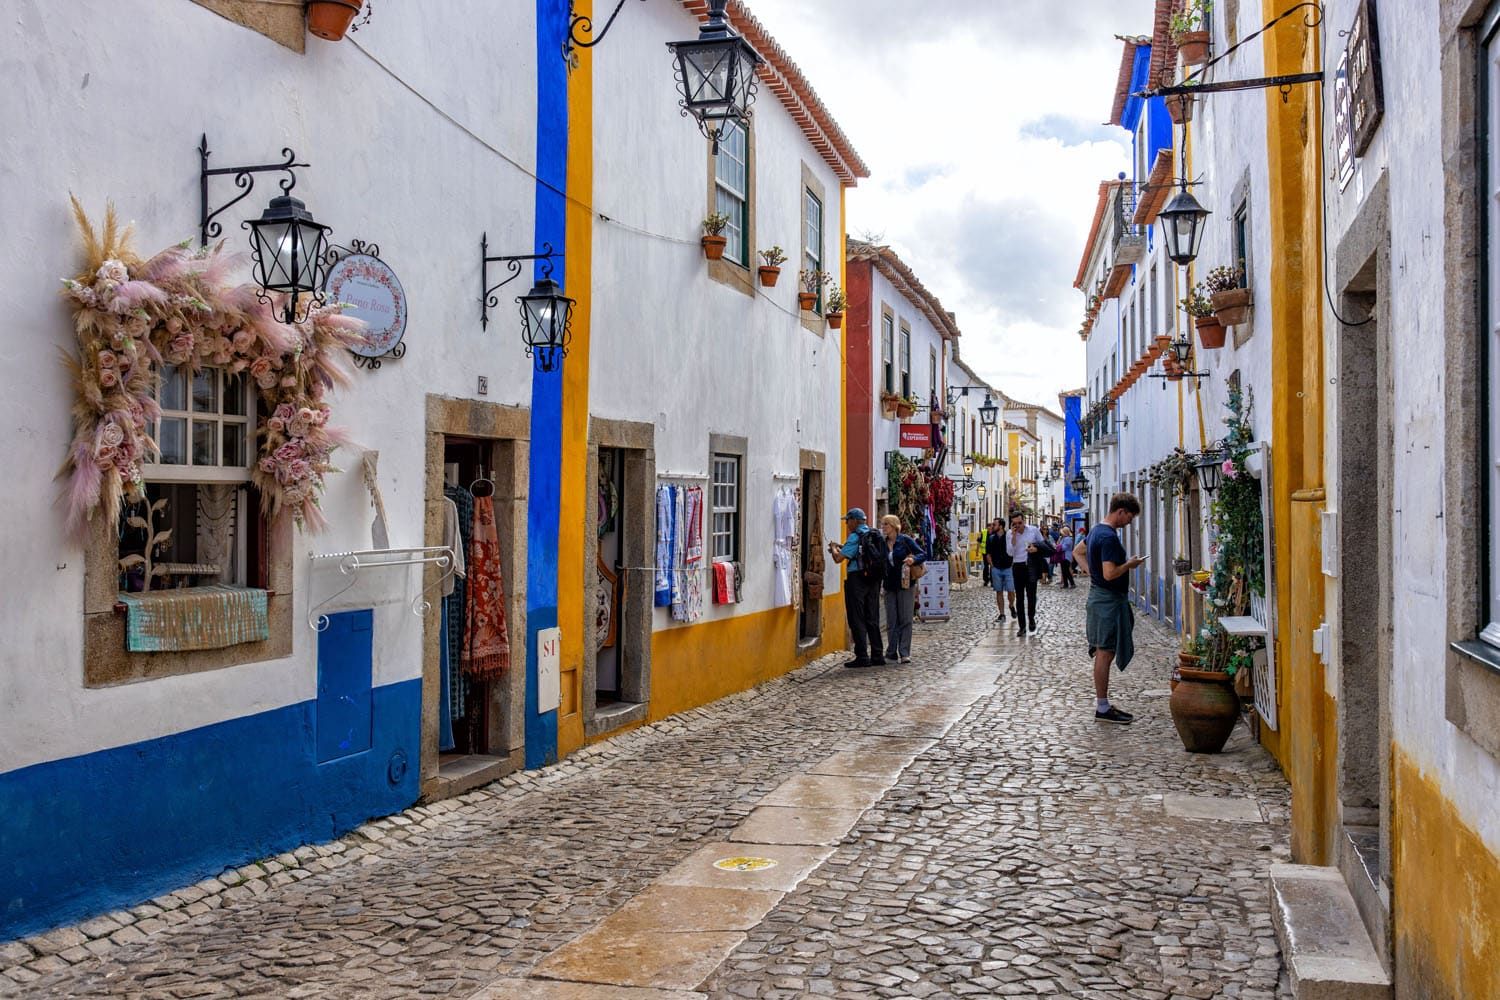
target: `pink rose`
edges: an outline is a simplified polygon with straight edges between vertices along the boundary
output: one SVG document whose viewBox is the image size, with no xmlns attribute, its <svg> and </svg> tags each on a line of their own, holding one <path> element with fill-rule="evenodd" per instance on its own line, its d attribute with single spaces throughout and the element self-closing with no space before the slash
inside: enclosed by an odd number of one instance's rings
<svg viewBox="0 0 1500 1000">
<path fill-rule="evenodd" d="M 281 419 L 285 423 L 293 419 L 297 413 L 296 409 L 291 403 L 282 403 L 277 406 L 274 412 L 274 416 Z"/>
<path fill-rule="evenodd" d="M 97 358 L 97 363 L 100 368 L 113 368 L 117 366 L 119 360 L 117 356 L 114 352 L 106 350 L 98 351 Z"/>
<path fill-rule="evenodd" d="M 124 442 L 125 433 L 122 427 L 114 420 L 108 420 L 100 425 L 97 436 L 97 441 L 100 446 L 114 448 L 119 446 Z"/>
<path fill-rule="evenodd" d="M 269 474 L 274 473 L 276 466 L 272 458 L 261 458 L 257 464 L 261 472 Z"/>
<path fill-rule="evenodd" d="M 287 469 L 290 479 L 295 482 L 299 482 L 308 479 L 312 474 L 312 467 L 310 463 L 302 459 L 297 459 L 288 464 Z"/>
<path fill-rule="evenodd" d="M 101 467 L 112 465 L 116 454 L 116 449 L 108 446 L 100 446 L 95 449 L 94 456 L 96 461 Z"/>
<path fill-rule="evenodd" d="M 273 365 L 270 359 L 263 356 L 254 359 L 249 366 L 249 371 L 251 375 L 259 381 L 273 372 Z"/>
<path fill-rule="evenodd" d="M 278 462 L 283 463 L 292 461 L 302 457 L 303 451 L 300 444 L 294 441 L 290 441 L 278 447 L 273 453 L 273 458 Z"/>
<path fill-rule="evenodd" d="M 119 376 L 117 371 L 112 368 L 105 368 L 100 370 L 99 375 L 99 381 L 100 385 L 106 388 L 111 388 L 119 384 Z"/>
<path fill-rule="evenodd" d="M 180 318 L 175 316 L 168 319 L 166 325 L 168 332 L 175 336 L 181 333 L 183 329 L 183 324 Z"/>
<path fill-rule="evenodd" d="M 246 369 L 248 363 L 242 359 L 235 359 L 230 365 L 229 370 L 231 374 L 238 374 Z"/>
<path fill-rule="evenodd" d="M 279 417 L 273 416 L 267 420 L 267 426 L 269 430 L 275 433 L 282 433 L 286 428 L 286 422 Z"/>
<path fill-rule="evenodd" d="M 233 334 L 232 340 L 234 348 L 242 352 L 248 349 L 254 343 L 254 334 L 248 330 L 242 329 Z"/>
<path fill-rule="evenodd" d="M 310 429 L 308 424 L 299 417 L 291 422 L 287 425 L 288 430 L 291 435 L 298 438 L 305 438 L 308 434 Z"/>
<path fill-rule="evenodd" d="M 1223 463 L 1222 468 L 1223 474 L 1229 478 L 1233 478 L 1237 477 L 1238 473 L 1233 459 L 1226 459 Z"/>
<path fill-rule="evenodd" d="M 282 377 L 280 381 L 280 385 L 285 388 L 294 388 L 296 385 L 296 379 L 294 375 L 289 374 Z"/>
</svg>

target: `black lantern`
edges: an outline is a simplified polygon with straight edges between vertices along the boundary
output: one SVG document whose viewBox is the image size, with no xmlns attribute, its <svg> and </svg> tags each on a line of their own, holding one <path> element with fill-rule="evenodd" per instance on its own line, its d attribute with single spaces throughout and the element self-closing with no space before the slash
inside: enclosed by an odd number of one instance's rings
<svg viewBox="0 0 1500 1000">
<path fill-rule="evenodd" d="M 1192 341 L 1186 334 L 1181 338 L 1172 342 L 1171 346 L 1177 362 L 1179 366 L 1185 367 L 1188 365 L 1192 349 Z"/>
<path fill-rule="evenodd" d="M 566 357 L 571 334 L 571 313 L 576 301 L 563 295 L 561 287 L 548 276 L 537 280 L 528 294 L 518 298 L 523 324 L 523 334 L 527 357 L 533 357 L 539 371 L 548 372 L 555 370 L 560 357 Z"/>
<path fill-rule="evenodd" d="M 1088 479 L 1080 472 L 1072 479 L 1071 484 L 1075 493 L 1081 496 L 1087 496 L 1090 491 L 1090 484 Z"/>
<path fill-rule="evenodd" d="M 256 279 L 262 290 L 263 299 L 275 294 L 288 296 L 281 315 L 283 321 L 289 324 L 306 318 L 307 308 L 320 299 L 326 268 L 327 234 L 331 228 L 317 223 L 302 201 L 286 193 L 272 199 L 258 220 L 247 220 L 244 224 L 250 231 Z"/>
<path fill-rule="evenodd" d="M 984 500 L 987 494 L 987 488 L 985 482 L 979 482 L 976 489 L 976 495 L 978 500 Z"/>
<path fill-rule="evenodd" d="M 1225 460 L 1225 453 L 1217 447 L 1212 447 L 1202 452 L 1199 456 L 1196 468 L 1202 489 L 1212 497 L 1221 484 L 1223 471 L 1222 465 Z"/>
<path fill-rule="evenodd" d="M 683 114 L 693 116 L 717 153 L 720 141 L 734 128 L 748 124 L 757 87 L 756 68 L 762 60 L 752 47 L 730 27 L 725 15 L 726 0 L 710 0 L 709 19 L 701 25 L 699 37 L 695 40 L 667 43 L 675 54 L 678 87 L 681 94 Z"/>
<path fill-rule="evenodd" d="M 1209 213 L 1188 190 L 1185 181 L 1179 192 L 1158 215 L 1168 256 L 1176 265 L 1187 266 L 1197 257 L 1203 234 L 1203 224 Z"/>
<path fill-rule="evenodd" d="M 998 417 L 999 409 L 993 401 L 989 393 L 987 391 L 984 402 L 979 408 L 981 423 L 985 428 L 993 428 L 996 424 Z"/>
<path fill-rule="evenodd" d="M 967 458 L 962 462 L 962 467 L 965 478 L 971 478 L 974 470 L 975 464 L 972 458 Z"/>
</svg>

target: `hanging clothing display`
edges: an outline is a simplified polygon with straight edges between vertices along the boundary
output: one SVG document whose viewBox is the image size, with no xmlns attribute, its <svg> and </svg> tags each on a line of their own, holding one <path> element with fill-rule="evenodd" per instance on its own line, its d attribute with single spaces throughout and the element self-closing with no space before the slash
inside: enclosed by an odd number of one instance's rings
<svg viewBox="0 0 1500 1000">
<path fill-rule="evenodd" d="M 793 553 L 796 549 L 798 509 L 797 501 L 791 491 L 784 489 L 777 494 L 773 503 L 773 549 L 772 556 L 774 599 L 774 606 L 796 605 L 797 588 L 794 584 L 794 564 Z"/>
<path fill-rule="evenodd" d="M 738 603 L 739 595 L 737 564 L 726 561 L 717 561 L 712 564 L 714 590 L 713 595 L 715 603 L 722 604 L 731 604 Z"/>
<path fill-rule="evenodd" d="M 473 499 L 474 510 L 467 573 L 466 633 L 462 663 L 464 672 L 477 680 L 501 676 L 510 667 L 510 646 L 505 611 L 505 596 L 493 500 L 491 496 L 480 496 Z"/>
<path fill-rule="evenodd" d="M 446 605 L 440 615 L 440 701 L 438 747 L 439 752 L 447 752 L 456 749 L 456 743 L 453 732 L 450 688 L 453 680 L 450 674 L 449 629 L 447 610 Z"/>
<path fill-rule="evenodd" d="M 464 575 L 456 574 L 449 580 L 452 590 L 443 598 L 443 613 L 446 629 L 446 688 L 450 719 L 461 719 L 465 716 L 467 690 L 469 682 L 462 672 L 462 652 L 466 635 L 465 613 L 467 605 L 467 585 Z M 448 484 L 444 489 L 445 498 L 453 504 L 456 512 L 458 537 L 455 547 L 461 558 L 469 549 L 473 517 L 474 498 L 468 489 Z"/>
<path fill-rule="evenodd" d="M 674 545 L 674 526 L 675 492 L 672 486 L 662 485 L 656 490 L 656 511 L 657 525 L 655 567 L 655 588 L 654 605 L 658 607 L 670 607 L 673 603 Z"/>
<path fill-rule="evenodd" d="M 692 622 L 702 618 L 704 607 L 703 554 L 703 487 L 678 487 L 674 488 L 672 615 L 676 621 Z"/>
</svg>

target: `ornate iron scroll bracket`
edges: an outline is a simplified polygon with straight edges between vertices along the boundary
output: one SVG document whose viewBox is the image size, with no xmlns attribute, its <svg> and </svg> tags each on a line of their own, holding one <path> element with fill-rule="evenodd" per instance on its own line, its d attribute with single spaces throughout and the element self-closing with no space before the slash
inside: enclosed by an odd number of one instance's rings
<svg viewBox="0 0 1500 1000">
<path fill-rule="evenodd" d="M 523 263 L 530 261 L 542 261 L 541 277 L 548 280 L 552 277 L 555 259 L 564 256 L 555 252 L 550 243 L 542 243 L 542 253 L 516 256 L 488 256 L 487 232 L 481 238 L 482 276 L 481 319 L 482 328 L 487 329 L 488 311 L 499 306 L 499 299 L 496 293 L 500 288 L 519 277 L 523 270 Z M 506 277 L 492 285 L 487 281 L 490 264 L 505 264 Z"/>
<path fill-rule="evenodd" d="M 562 55 L 570 70 L 577 68 L 578 63 L 577 48 L 591 48 L 602 42 L 626 3 L 626 0 L 620 0 L 600 31 L 594 34 L 594 22 L 591 16 L 576 14 L 574 5 L 570 2 L 569 11 L 569 28 L 562 45 Z"/>
<path fill-rule="evenodd" d="M 278 182 L 283 194 L 289 194 L 296 184 L 295 168 L 307 168 L 309 163 L 297 162 L 295 153 L 289 148 L 282 148 L 283 161 L 278 163 L 209 168 L 210 151 L 205 132 L 201 138 L 198 150 L 200 157 L 200 245 L 206 247 L 209 241 L 222 235 L 222 228 L 216 217 L 247 197 L 253 190 L 255 173 L 281 172 L 287 175 Z M 236 187 L 240 189 L 240 194 L 216 209 L 210 209 L 209 196 L 209 178 L 221 175 L 232 175 Z"/>
</svg>

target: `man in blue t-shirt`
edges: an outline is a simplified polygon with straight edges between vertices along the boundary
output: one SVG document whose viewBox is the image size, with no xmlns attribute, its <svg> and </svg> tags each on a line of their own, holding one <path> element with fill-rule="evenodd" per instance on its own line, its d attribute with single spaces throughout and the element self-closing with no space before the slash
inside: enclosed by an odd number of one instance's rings
<svg viewBox="0 0 1500 1000">
<path fill-rule="evenodd" d="M 1090 654 L 1094 657 L 1094 683 L 1096 694 L 1096 720 L 1125 724 L 1133 722 L 1133 715 L 1111 704 L 1108 695 L 1110 665 L 1118 658 L 1120 669 L 1124 670 L 1133 656 L 1133 613 L 1128 600 L 1129 572 L 1145 562 L 1145 557 L 1128 558 L 1118 532 L 1131 523 L 1141 510 L 1139 500 L 1130 493 L 1117 493 L 1111 499 L 1107 515 L 1074 550 L 1075 559 L 1081 563 L 1087 561 L 1091 584 L 1086 607 L 1086 631 Z"/>
<path fill-rule="evenodd" d="M 861 553 L 864 537 L 873 531 L 866 522 L 865 510 L 855 507 L 846 512 L 845 521 L 848 534 L 842 545 L 831 539 L 828 544 L 829 554 L 836 563 L 848 563 L 848 570 L 844 583 L 846 614 L 849 630 L 854 646 L 854 658 L 843 665 L 854 668 L 883 665 L 885 661 L 880 626 L 879 609 L 884 566 L 877 562 L 872 573 L 866 573 L 865 558 Z M 874 536 L 879 542 L 880 558 L 883 563 L 884 543 L 878 532 Z"/>
</svg>

